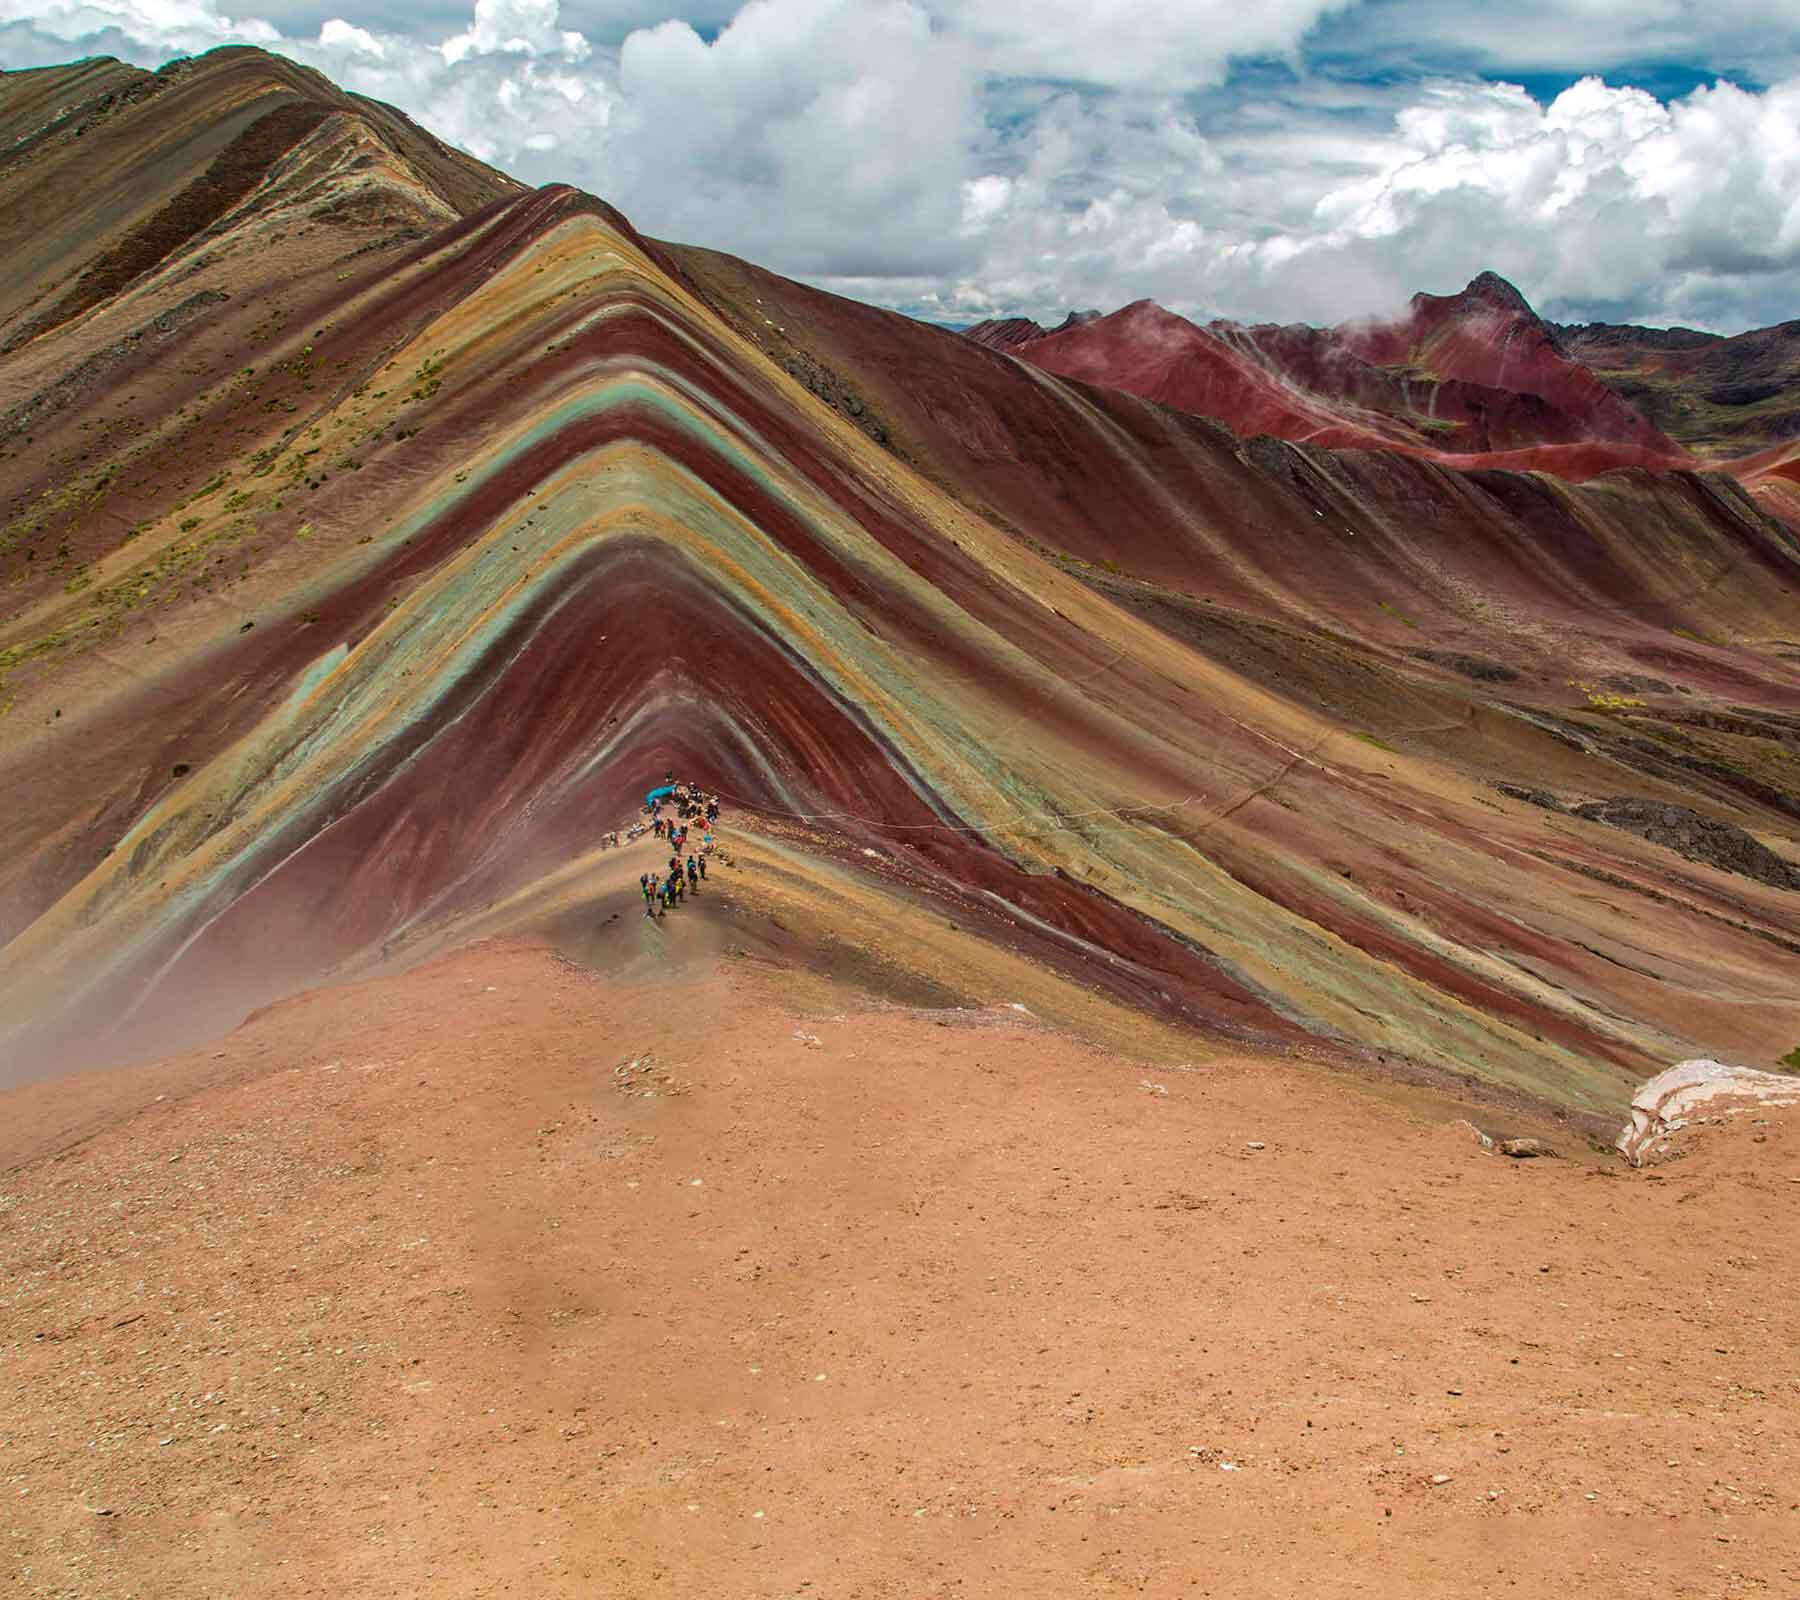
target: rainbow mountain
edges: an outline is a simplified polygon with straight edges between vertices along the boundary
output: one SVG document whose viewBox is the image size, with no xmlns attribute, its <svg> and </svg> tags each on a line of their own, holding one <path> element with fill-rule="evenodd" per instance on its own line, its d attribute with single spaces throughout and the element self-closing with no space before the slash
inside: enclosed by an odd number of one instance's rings
<svg viewBox="0 0 1800 1600">
<path fill-rule="evenodd" d="M 1726 1055 L 1770 1066 L 1800 1041 L 1800 560 L 1785 480 L 1626 465 L 1582 480 L 1253 435 L 697 249 L 650 240 L 602 201 L 561 185 L 529 190 L 281 58 L 234 47 L 149 74 L 106 60 L 0 76 L 0 582 L 0 783 L 0 1068 L 6 1082 L 144 1057 L 212 1037 L 293 992 L 487 938 L 548 938 L 576 962 L 650 972 L 688 958 L 750 959 L 836 973 L 905 1004 L 1014 1004 L 1095 1037 L 1220 1041 L 1481 1087 L 1610 1121 L 1640 1078 L 1685 1055 Z M 634 916 L 647 853 L 604 845 L 670 769 L 725 796 L 729 888 L 662 929 Z"/>
</svg>

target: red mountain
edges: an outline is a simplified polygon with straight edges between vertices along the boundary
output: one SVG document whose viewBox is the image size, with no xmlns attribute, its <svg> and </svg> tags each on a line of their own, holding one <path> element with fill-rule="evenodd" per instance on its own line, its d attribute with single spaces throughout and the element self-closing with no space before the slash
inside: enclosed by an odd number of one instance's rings
<svg viewBox="0 0 1800 1600">
<path fill-rule="evenodd" d="M 1486 271 L 1455 296 L 1415 295 L 1408 318 L 1394 323 L 1347 324 L 1336 331 L 1344 346 L 1373 364 L 1430 379 L 1479 386 L 1514 403 L 1496 407 L 1485 449 L 1508 449 L 1531 443 L 1574 443 L 1604 440 L 1634 445 L 1650 453 L 1678 457 L 1684 452 L 1609 388 L 1588 366 L 1567 354 L 1549 325 L 1543 322 L 1511 283 Z M 1510 437 L 1532 423 L 1535 438 Z"/>
<path fill-rule="evenodd" d="M 1621 465 L 1672 467 L 1689 464 L 1686 453 L 1564 346 L 1511 284 L 1485 272 L 1455 296 L 1416 295 L 1405 319 L 1326 328 L 1214 322 L 1203 327 L 1147 301 L 1048 333 L 1022 318 L 983 323 L 968 336 L 1067 377 L 1127 392 L 1225 422 L 1237 431 L 1338 447 L 1391 448 L 1469 463 L 1541 468 L 1577 479 Z"/>
</svg>

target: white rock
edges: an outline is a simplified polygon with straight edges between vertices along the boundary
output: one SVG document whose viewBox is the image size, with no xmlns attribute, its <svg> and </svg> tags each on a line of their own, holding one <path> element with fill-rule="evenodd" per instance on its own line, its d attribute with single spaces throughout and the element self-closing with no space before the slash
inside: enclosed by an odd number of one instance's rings
<svg viewBox="0 0 1800 1600">
<path fill-rule="evenodd" d="M 1800 1103 L 1800 1079 L 1700 1058 L 1683 1061 L 1643 1083 L 1633 1097 L 1629 1119 L 1614 1144 L 1633 1166 L 1641 1166 L 1671 1134 L 1697 1120 L 1727 1116 L 1768 1106 Z"/>
</svg>

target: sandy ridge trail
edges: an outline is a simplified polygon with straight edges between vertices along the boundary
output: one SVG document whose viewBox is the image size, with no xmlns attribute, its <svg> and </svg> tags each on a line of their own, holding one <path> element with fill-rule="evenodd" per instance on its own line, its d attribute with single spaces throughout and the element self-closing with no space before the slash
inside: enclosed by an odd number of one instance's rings
<svg viewBox="0 0 1800 1600">
<path fill-rule="evenodd" d="M 1445 1118 L 1301 1063 L 1240 1057 L 1150 1066 L 1055 1033 L 1003 1005 L 965 1013 L 878 1006 L 764 961 L 707 956 L 643 983 L 600 978 L 539 947 L 490 942 L 395 976 L 285 1001 L 212 1047 L 127 1074 L 35 1086 L 7 1095 L 8 1168 L 0 1179 L 0 1327 L 11 1392 L 0 1434 L 9 1592 L 37 1596 L 603 1596 L 1294 1595 L 1780 1595 L 1800 1588 L 1800 1280 L 1791 1243 L 1800 1161 L 1791 1120 L 1701 1130 L 1680 1161 L 1637 1174 L 1603 1162 L 1563 1129 L 1563 1160 L 1504 1161 Z M 63 1148 L 19 1159 L 34 1126 Z"/>
</svg>

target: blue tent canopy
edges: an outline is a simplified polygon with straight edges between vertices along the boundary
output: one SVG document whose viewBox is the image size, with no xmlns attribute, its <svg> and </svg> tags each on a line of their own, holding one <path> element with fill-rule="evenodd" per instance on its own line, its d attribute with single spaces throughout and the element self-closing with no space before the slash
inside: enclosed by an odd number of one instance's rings
<svg viewBox="0 0 1800 1600">
<path fill-rule="evenodd" d="M 648 791 L 646 797 L 646 804 L 653 804 L 659 799 L 674 793 L 674 785 L 664 785 Z"/>
</svg>

